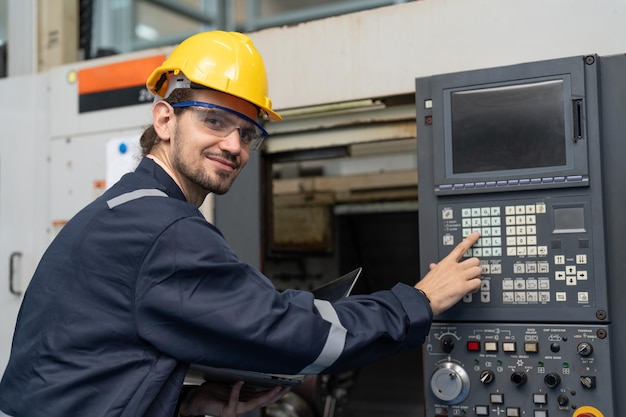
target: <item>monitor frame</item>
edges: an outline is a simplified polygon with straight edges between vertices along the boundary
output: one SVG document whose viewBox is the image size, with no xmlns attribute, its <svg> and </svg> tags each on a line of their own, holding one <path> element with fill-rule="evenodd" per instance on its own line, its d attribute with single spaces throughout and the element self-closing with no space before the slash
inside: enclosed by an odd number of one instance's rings
<svg viewBox="0 0 626 417">
<path fill-rule="evenodd" d="M 585 78 L 582 66 L 563 63 L 562 68 L 551 68 L 553 72 L 546 74 L 541 62 L 532 64 L 516 66 L 515 71 L 506 73 L 497 68 L 431 76 L 432 98 L 429 103 L 424 103 L 424 108 L 430 108 L 433 116 L 431 120 L 433 139 L 433 176 L 436 194 L 461 194 L 579 186 L 588 186 L 589 176 L 585 103 Z M 453 163 L 451 98 L 454 93 L 476 91 L 508 87 L 516 87 L 556 81 L 562 83 L 563 105 L 565 163 L 559 165 L 473 172 L 455 173 Z"/>
</svg>

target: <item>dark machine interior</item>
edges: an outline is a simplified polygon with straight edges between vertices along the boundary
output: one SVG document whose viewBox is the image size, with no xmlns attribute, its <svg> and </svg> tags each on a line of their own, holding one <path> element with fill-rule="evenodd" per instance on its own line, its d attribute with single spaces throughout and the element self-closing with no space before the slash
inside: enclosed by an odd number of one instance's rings
<svg viewBox="0 0 626 417">
<path fill-rule="evenodd" d="M 415 169 L 404 161 L 415 161 L 415 139 L 407 141 L 409 152 L 376 156 L 389 158 L 395 172 L 376 166 L 376 162 L 360 160 L 348 154 L 342 158 L 307 157 L 300 154 L 293 158 L 267 158 L 265 167 L 270 186 L 265 191 L 266 207 L 264 272 L 272 279 L 277 287 L 305 289 L 315 287 L 319 282 L 361 266 L 364 270 L 352 294 L 364 294 L 393 287 L 398 281 L 412 286 L 419 278 L 417 189 Z M 294 391 L 307 400 L 313 413 L 291 411 L 294 417 L 307 414 L 322 417 L 342 416 L 377 417 L 384 415 L 419 417 L 423 415 L 422 355 L 420 349 L 414 349 L 341 375 L 323 376 Z M 367 175 L 375 175 L 380 182 L 399 171 L 407 174 L 407 181 L 399 186 L 388 184 L 366 187 Z M 364 166 L 358 174 L 336 174 L 336 164 L 355 164 L 354 160 Z M 285 415 L 286 411 L 274 409 L 270 416 Z"/>
<path fill-rule="evenodd" d="M 419 275 L 419 264 L 415 261 L 418 250 L 417 212 L 384 212 L 338 216 L 338 235 L 341 269 L 349 269 L 351 265 L 363 265 L 364 273 L 354 293 L 367 293 L 392 287 L 397 281 L 413 285 Z M 342 415 L 360 417 L 391 415 L 399 417 L 414 417 L 423 415 L 423 391 L 421 351 L 411 350 L 362 368 L 356 372 L 353 384 L 348 390 L 347 395 L 348 400 Z"/>
</svg>

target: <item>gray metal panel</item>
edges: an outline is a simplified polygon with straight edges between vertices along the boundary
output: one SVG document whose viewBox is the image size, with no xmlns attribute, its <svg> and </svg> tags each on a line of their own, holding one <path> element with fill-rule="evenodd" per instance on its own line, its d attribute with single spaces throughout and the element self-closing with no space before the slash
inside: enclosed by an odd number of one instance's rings
<svg viewBox="0 0 626 417">
<path fill-rule="evenodd" d="M 220 229 L 235 252 L 241 260 L 260 268 L 261 264 L 261 202 L 260 179 L 261 172 L 260 159 L 260 151 L 252 151 L 247 165 L 242 171 L 231 188 L 225 195 L 215 196 L 215 225 Z"/>
<path fill-rule="evenodd" d="M 48 217 L 49 183 L 49 151 L 48 136 L 49 116 L 47 109 L 48 74 L 35 74 L 34 75 L 16 76 L 0 80 L 0 95 L 5 98 L 0 104 L 0 111 L 3 116 L 1 129 L 2 143 L 0 150 L 0 268 L 4 273 L 0 275 L 0 316 L 2 320 L 0 327 L 0 374 L 4 372 L 9 355 L 15 322 L 22 298 L 18 293 L 23 293 L 26 289 L 39 260 L 49 242 Z M 15 293 L 9 292 L 9 278 L 12 282 Z M 13 270 L 12 278 L 7 272 Z"/>
<path fill-rule="evenodd" d="M 626 315 L 626 305 L 623 298 L 626 293 L 626 264 L 624 260 L 624 238 L 626 234 L 626 222 L 624 218 L 624 210 L 626 203 L 625 181 L 626 177 L 626 75 L 626 54 L 600 58 L 600 80 L 602 87 L 600 101 L 603 170 L 606 232 L 607 278 L 609 289 L 609 299 L 613 323 L 611 331 L 612 347 L 612 361 L 615 365 L 613 391 L 616 395 L 614 416 L 626 415 L 626 398 L 621 394 L 626 393 L 626 379 L 618 377 L 626 374 L 626 368 L 620 354 L 626 344 L 626 324 L 623 319 Z"/>
<path fill-rule="evenodd" d="M 434 258 L 442 255 L 441 240 L 444 235 L 456 233 L 453 213 L 486 207 L 525 207 L 539 197 L 548 205 L 563 207 L 585 206 L 587 235 L 583 236 L 572 230 L 566 239 L 556 233 L 556 220 L 553 228 L 537 219 L 537 240 L 551 241 L 545 261 L 550 262 L 550 286 L 559 286 L 559 267 L 588 250 L 595 266 L 588 265 L 596 285 L 596 297 L 590 289 L 591 308 L 584 308 L 585 299 L 577 298 L 581 308 L 564 304 L 586 283 L 575 283 L 558 291 L 568 296 L 561 299 L 562 311 L 543 305 L 522 305 L 485 301 L 485 306 L 473 305 L 484 314 L 477 314 L 479 324 L 467 318 L 475 313 L 469 305 L 462 302 L 452 310 L 436 319 L 430 339 L 440 327 L 447 332 L 454 325 L 469 337 L 489 325 L 512 331 L 524 326 L 537 330 L 538 351 L 544 364 L 549 359 L 558 359 L 569 366 L 590 356 L 593 367 L 577 367 L 560 370 L 555 366 L 552 379 L 544 379 L 539 369 L 529 373 L 528 383 L 535 392 L 547 392 L 548 404 L 535 403 L 534 408 L 552 408 L 559 399 L 559 411 L 579 409 L 585 405 L 596 407 L 607 415 L 622 415 L 626 410 L 626 400 L 618 395 L 626 391 L 626 383 L 618 378 L 624 371 L 619 353 L 626 342 L 626 329 L 620 319 L 625 313 L 622 297 L 626 289 L 626 271 L 621 252 L 623 237 L 626 233 L 623 211 L 626 201 L 624 192 L 626 137 L 626 55 L 605 57 L 587 57 L 585 69 L 585 119 L 587 132 L 590 184 L 585 188 L 504 192 L 490 199 L 476 195 L 436 196 L 431 191 L 434 170 L 432 136 L 428 127 L 424 128 L 424 110 L 419 106 L 439 90 L 427 79 L 417 79 L 418 129 L 418 150 L 420 173 L 420 237 L 423 269 Z M 522 362 L 516 362 L 500 375 L 496 369 L 495 378 L 472 375 L 479 366 L 488 366 L 496 357 L 504 362 L 519 355 L 504 350 L 499 341 L 493 345 L 496 350 L 488 350 L 482 343 L 470 354 L 470 346 L 453 341 L 426 346 L 424 374 L 426 382 L 438 384 L 440 375 L 468 374 L 466 380 L 456 386 L 431 386 L 431 392 L 427 392 L 427 408 L 438 407 L 437 413 L 474 410 L 479 416 L 501 406 L 480 395 L 480 391 L 505 393 L 506 408 L 521 400 L 530 401 L 530 390 L 521 398 L 519 383 L 510 372 Z M 592 339 L 595 332 L 594 350 L 590 352 L 541 342 L 542 334 L 561 328 L 585 329 Z M 570 379 L 576 369 L 603 369 L 592 377 L 586 374 Z M 503 291 L 507 276 L 490 282 Z M 609 315 L 585 316 L 584 310 L 600 313 L 608 307 Z M 577 248 L 567 248 L 568 240 L 581 238 Z M 588 336 L 563 337 L 561 341 L 585 340 Z M 441 218 L 438 232 L 433 232 L 433 218 Z M 510 323 L 503 323 L 503 316 L 519 313 Z M 516 340 L 534 340 L 532 335 L 517 334 Z M 564 399 L 568 392 L 578 392 L 575 398 Z M 565 252 L 564 262 L 557 262 L 557 255 Z M 438 348 L 446 354 L 440 357 L 433 354 Z M 524 352 L 526 357 L 532 357 L 534 350 Z M 453 398 L 450 402 L 441 392 L 450 394 Z M 471 384 L 472 390 L 468 397 L 463 398 Z M 434 247 L 423 243 L 439 241 Z M 441 323 L 447 318 L 457 323 Z M 593 378 L 593 387 L 585 384 Z M 451 214 L 449 218 L 444 216 L 445 209 Z M 510 200 L 502 205 L 498 200 Z M 527 278 L 529 274 L 527 269 L 523 275 Z M 506 337 L 501 331 L 498 337 Z"/>
<path fill-rule="evenodd" d="M 593 56 L 587 61 L 580 56 L 482 70 L 439 75 L 416 80 L 417 103 L 420 222 L 420 242 L 430 242 L 420 247 L 423 275 L 427 272 L 428 264 L 445 256 L 462 237 L 463 232 L 480 228 L 485 238 L 473 250 L 473 255 L 481 258 L 483 269 L 483 286 L 480 293 L 473 295 L 440 316 L 439 320 L 483 321 L 496 317 L 502 321 L 608 322 L 605 272 L 601 177 L 600 172 L 597 70 Z M 571 160 L 573 169 L 581 169 L 580 174 L 589 175 L 588 187 L 545 188 L 534 190 L 512 185 L 499 187 L 498 193 L 480 193 L 477 185 L 469 194 L 449 195 L 438 195 L 436 188 L 443 177 L 445 161 L 450 151 L 443 146 L 445 113 L 449 110 L 444 104 L 443 96 L 446 89 L 466 86 L 476 88 L 511 81 L 540 79 L 546 75 L 561 74 L 566 80 L 571 79 L 571 97 L 585 98 L 585 136 Z M 564 206 L 582 207 L 585 214 L 585 227 L 577 232 L 560 233 L 553 225 L 558 211 Z M 532 217 L 537 219 L 532 233 L 507 230 L 518 213 L 507 213 L 508 208 L 543 207 L 544 214 L 533 212 Z M 484 221 L 493 221 L 495 215 L 498 221 L 498 235 L 490 228 L 499 243 L 491 245 Z M 470 219 L 462 212 L 486 209 L 492 210 L 490 216 Z M 572 261 L 557 263 L 557 257 L 575 260 L 577 255 L 588 258 L 583 265 L 570 265 Z M 482 172 L 464 181 L 488 181 Z M 432 110 L 420 108 L 427 99 L 432 99 Z M 566 175 L 559 166 L 552 175 Z M 465 220 L 480 220 L 478 224 L 465 225 Z M 491 252 L 482 253 L 480 246 L 487 246 Z M 424 121 L 432 115 L 432 126 Z M 508 241 L 521 235 L 524 240 Z M 583 275 L 578 279 L 575 275 L 580 269 Z M 523 175 L 548 175 L 544 172 Z"/>
<path fill-rule="evenodd" d="M 572 410 L 586 406 L 600 409 L 606 417 L 619 415 L 610 413 L 611 393 L 608 377 L 616 370 L 611 362 L 600 359 L 608 356 L 610 350 L 605 326 L 557 324 L 550 325 L 497 323 L 434 323 L 425 343 L 424 354 L 428 361 L 436 364 L 429 379 L 424 382 L 427 387 L 427 407 L 426 416 L 445 415 L 490 416 L 505 416 L 508 410 L 518 410 L 519 416 L 533 417 L 535 409 L 545 411 L 547 416 L 572 417 Z M 581 379 L 593 386 L 586 389 L 581 383 Z M 473 344 L 480 347 L 480 352 L 468 348 Z M 456 403 L 462 395 L 468 395 L 462 402 Z M 465 377 L 462 390 L 458 382 Z M 449 407 L 451 412 L 443 412 Z"/>
</svg>

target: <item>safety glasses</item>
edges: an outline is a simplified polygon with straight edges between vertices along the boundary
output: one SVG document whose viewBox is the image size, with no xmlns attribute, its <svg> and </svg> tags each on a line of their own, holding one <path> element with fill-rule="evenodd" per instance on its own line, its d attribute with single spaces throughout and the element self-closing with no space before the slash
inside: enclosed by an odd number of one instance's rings
<svg viewBox="0 0 626 417">
<path fill-rule="evenodd" d="M 175 108 L 192 108 L 195 119 L 213 134 L 219 137 L 224 138 L 231 134 L 234 130 L 238 130 L 242 146 L 250 147 L 255 150 L 259 147 L 263 140 L 268 134 L 266 130 L 257 122 L 244 114 L 229 108 L 210 103 L 198 101 L 186 101 L 170 105 Z"/>
</svg>

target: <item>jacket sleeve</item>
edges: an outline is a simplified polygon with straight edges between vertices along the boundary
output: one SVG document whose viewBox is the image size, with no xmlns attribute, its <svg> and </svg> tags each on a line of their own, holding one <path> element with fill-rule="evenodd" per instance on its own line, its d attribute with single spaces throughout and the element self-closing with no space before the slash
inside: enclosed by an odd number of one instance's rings
<svg viewBox="0 0 626 417">
<path fill-rule="evenodd" d="M 253 267 L 239 261 L 217 229 L 199 217 L 188 217 L 180 220 L 167 228 L 148 250 L 138 275 L 135 299 L 135 321 L 138 335 L 156 350 L 184 362 L 278 373 L 301 373 L 314 374 L 340 371 L 363 365 L 394 353 L 419 345 L 429 331 L 432 315 L 428 302 L 411 286 L 400 284 L 388 291 L 382 291 L 366 296 L 352 296 L 334 303 L 314 299 L 311 292 L 292 290 L 278 292 L 268 279 Z"/>
</svg>

